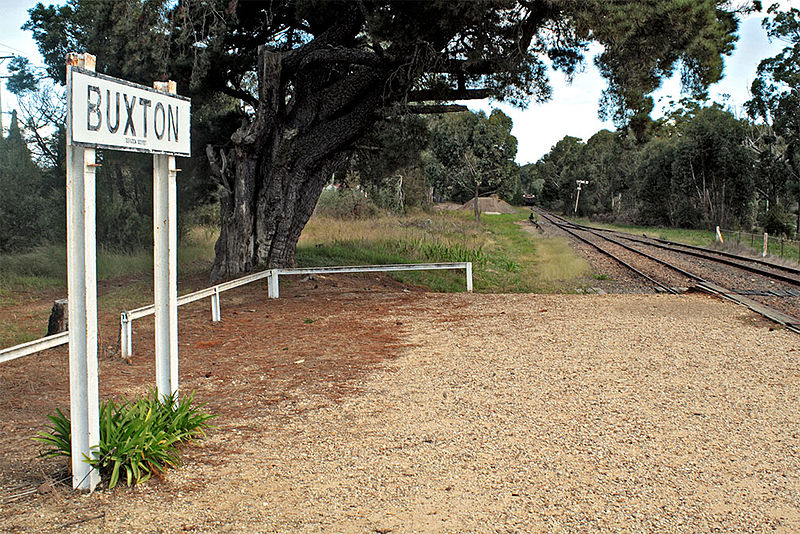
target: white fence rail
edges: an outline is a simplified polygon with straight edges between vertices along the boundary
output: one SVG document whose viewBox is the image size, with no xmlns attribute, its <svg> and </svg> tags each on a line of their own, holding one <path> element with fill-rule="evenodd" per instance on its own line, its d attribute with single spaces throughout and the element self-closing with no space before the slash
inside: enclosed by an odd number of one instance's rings
<svg viewBox="0 0 800 534">
<path fill-rule="evenodd" d="M 439 263 L 317 267 L 299 268 L 271 269 L 252 274 L 178 297 L 178 306 L 207 298 L 211 298 L 211 307 L 212 321 L 221 321 L 221 293 L 228 290 L 267 278 L 269 298 L 279 298 L 279 276 L 284 275 L 299 275 L 374 272 L 386 272 L 432 270 L 465 270 L 466 291 L 473 292 L 472 262 L 448 262 Z M 68 331 L 57 334 L 0 350 L 0 363 L 69 343 Z M 129 358 L 132 354 L 132 321 L 155 313 L 155 305 L 150 305 L 135 309 L 121 312 L 120 331 L 120 350 L 123 358 Z"/>
<path fill-rule="evenodd" d="M 268 282 L 268 298 L 279 298 L 279 276 L 285 275 L 331 274 L 342 273 L 415 271 L 422 270 L 450 270 L 465 269 L 466 291 L 473 292 L 472 262 L 447 262 L 439 263 L 404 264 L 294 268 L 269 269 L 185 295 L 178 298 L 178 306 L 206 298 L 211 298 L 211 307 L 212 321 L 221 321 L 221 293 L 228 290 L 266 278 Z M 130 311 L 121 312 L 120 335 L 120 343 L 121 357 L 128 359 L 133 354 L 132 339 L 132 321 L 154 313 L 154 306 L 150 305 Z"/>
<path fill-rule="evenodd" d="M 38 352 L 58 346 L 68 344 L 69 340 L 68 332 L 64 332 L 49 336 L 0 350 L 0 364 L 20 357 Z"/>
<path fill-rule="evenodd" d="M 221 302 L 220 293 L 266 278 L 269 279 L 268 284 L 270 298 L 277 298 L 277 277 L 276 268 L 249 275 L 178 297 L 178 307 L 186 304 L 207 298 L 211 298 L 211 305 L 212 321 L 221 321 Z M 128 311 L 121 312 L 120 331 L 120 349 L 122 358 L 129 358 L 132 354 L 132 321 L 155 313 L 155 305 L 147 306 Z"/>
</svg>

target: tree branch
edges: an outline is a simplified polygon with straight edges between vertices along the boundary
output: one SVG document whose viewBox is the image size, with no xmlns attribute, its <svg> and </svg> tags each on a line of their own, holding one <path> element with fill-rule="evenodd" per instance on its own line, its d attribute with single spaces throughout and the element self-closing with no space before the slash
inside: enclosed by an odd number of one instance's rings
<svg viewBox="0 0 800 534">
<path fill-rule="evenodd" d="M 238 88 L 232 87 L 228 85 L 221 86 L 221 91 L 226 94 L 233 97 L 241 100 L 252 106 L 254 109 L 258 109 L 259 105 L 258 99 L 246 91 Z"/>
<path fill-rule="evenodd" d="M 391 59 L 387 57 L 381 57 L 376 54 L 362 50 L 338 47 L 334 48 L 322 49 L 313 50 L 304 56 L 299 66 L 302 68 L 312 63 L 345 63 L 362 65 L 374 67 L 379 67 L 392 63 Z"/>
<path fill-rule="evenodd" d="M 454 104 L 431 105 L 427 104 L 418 105 L 398 106 L 388 109 L 390 116 L 396 115 L 400 115 L 408 113 L 417 114 L 436 114 L 460 112 L 468 111 L 467 106 Z"/>
<path fill-rule="evenodd" d="M 465 89 L 461 90 L 448 88 L 438 89 L 424 89 L 409 92 L 408 101 L 412 102 L 431 101 L 469 100 L 483 99 L 493 97 L 493 90 L 485 88 L 479 89 Z"/>
<path fill-rule="evenodd" d="M 434 65 L 430 72 L 454 74 L 487 75 L 497 72 L 497 62 L 488 60 L 464 60 L 448 59 L 438 64 Z"/>
</svg>

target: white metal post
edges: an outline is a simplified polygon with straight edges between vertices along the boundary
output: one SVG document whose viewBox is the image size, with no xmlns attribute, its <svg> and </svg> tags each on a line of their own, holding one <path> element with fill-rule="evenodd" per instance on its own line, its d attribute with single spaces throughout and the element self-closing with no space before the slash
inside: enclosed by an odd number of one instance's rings
<svg viewBox="0 0 800 534">
<path fill-rule="evenodd" d="M 120 321 L 120 350 L 121 358 L 127 360 L 130 356 L 128 336 L 128 329 L 127 327 L 129 323 L 127 316 L 127 312 L 122 311 Z"/>
<path fill-rule="evenodd" d="M 467 292 L 472 292 L 473 290 L 472 264 L 472 262 L 466 262 L 466 288 Z"/>
<path fill-rule="evenodd" d="M 174 156 L 157 154 L 153 156 L 154 170 L 154 280 L 155 330 L 156 381 L 158 390 L 163 396 L 176 394 L 178 390 L 178 340 L 177 317 L 177 241 L 176 178 L 177 170 Z M 154 82 L 154 88 L 171 94 L 176 94 L 176 84 L 172 81 L 167 82 Z"/>
<path fill-rule="evenodd" d="M 577 188 L 576 202 L 575 203 L 574 213 L 577 214 L 578 205 L 581 189 L 582 191 L 582 185 L 590 184 L 589 183 L 589 181 L 581 180 L 576 180 Z"/>
<path fill-rule="evenodd" d="M 268 278 L 268 298 L 275 299 L 279 298 L 279 288 L 278 273 L 277 269 L 272 269 Z"/>
<path fill-rule="evenodd" d="M 763 248 L 762 257 L 766 257 L 768 252 L 768 233 L 764 232 L 763 243 Z"/>
<path fill-rule="evenodd" d="M 217 322 L 221 321 L 221 314 L 220 299 L 219 286 L 214 286 L 214 292 L 211 297 L 212 318 L 212 322 Z"/>
<path fill-rule="evenodd" d="M 92 456 L 92 448 L 99 444 L 99 413 L 97 339 L 97 315 L 95 185 L 96 154 L 94 148 L 84 148 L 72 145 L 71 138 L 67 142 L 67 250 L 69 334 L 71 447 L 71 457 L 73 488 L 92 491 L 100 481 L 99 472 L 84 461 L 84 456 Z M 67 61 L 68 94 L 71 94 L 70 70 L 75 66 L 94 71 L 95 57 L 88 54 L 70 54 Z M 72 118 L 68 115 L 67 121 L 71 124 Z M 72 131 L 69 124 L 67 130 Z"/>
<path fill-rule="evenodd" d="M 154 278 L 156 382 L 159 393 L 164 396 L 176 393 L 178 389 L 177 299 L 176 258 L 177 239 L 176 218 L 176 172 L 174 156 L 162 155 L 154 155 Z"/>
</svg>

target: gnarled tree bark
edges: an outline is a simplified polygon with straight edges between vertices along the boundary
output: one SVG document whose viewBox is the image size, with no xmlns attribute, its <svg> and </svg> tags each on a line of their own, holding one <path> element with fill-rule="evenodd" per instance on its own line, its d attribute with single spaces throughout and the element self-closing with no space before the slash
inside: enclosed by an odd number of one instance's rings
<svg viewBox="0 0 800 534">
<path fill-rule="evenodd" d="M 373 122 L 376 111 L 381 108 L 380 79 L 373 70 L 347 77 L 347 82 L 317 91 L 309 89 L 298 91 L 295 99 L 305 99 L 287 110 L 282 72 L 285 55 L 262 48 L 260 52 L 259 87 L 260 104 L 253 118 L 245 122 L 232 137 L 232 147 L 220 149 L 208 146 L 207 153 L 215 177 L 221 186 L 221 233 L 215 247 L 215 260 L 211 274 L 212 280 L 229 277 L 252 270 L 256 266 L 285 267 L 294 265 L 296 245 L 303 228 L 312 214 L 318 198 L 333 172 L 346 161 L 355 142 Z"/>
</svg>

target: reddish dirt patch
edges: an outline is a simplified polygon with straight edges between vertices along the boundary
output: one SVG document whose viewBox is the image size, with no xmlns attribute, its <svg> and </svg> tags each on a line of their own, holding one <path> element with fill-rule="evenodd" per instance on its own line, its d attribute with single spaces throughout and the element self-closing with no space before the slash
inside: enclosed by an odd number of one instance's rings
<svg viewBox="0 0 800 534">
<path fill-rule="evenodd" d="M 248 417 L 281 403 L 288 415 L 309 408 L 308 402 L 297 403 L 300 389 L 314 391 L 316 408 L 331 403 L 350 391 L 352 383 L 378 362 L 397 355 L 402 345 L 399 334 L 403 324 L 381 320 L 398 300 L 407 300 L 410 291 L 393 280 L 373 275 L 291 278 L 282 279 L 280 300 L 269 300 L 264 286 L 250 285 L 222 294 L 222 322 L 212 323 L 207 300 L 179 308 L 180 391 L 195 391 L 197 401 L 206 402 L 208 411 L 219 415 L 215 425 L 244 432 L 257 432 L 244 422 Z M 37 444 L 30 438 L 47 425 L 46 415 L 69 408 L 68 354 L 66 346 L 11 361 L 0 366 L 0 414 L 0 487 L 6 489 L 0 499 L 7 499 L 19 489 L 38 486 L 44 479 L 63 475 L 64 460 L 43 461 L 37 458 Z M 134 321 L 133 355 L 129 364 L 119 358 L 118 312 L 100 316 L 100 398 L 137 395 L 154 386 L 153 318 Z"/>
</svg>

